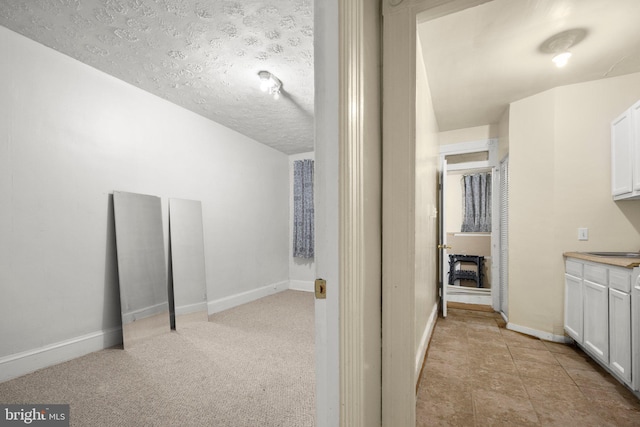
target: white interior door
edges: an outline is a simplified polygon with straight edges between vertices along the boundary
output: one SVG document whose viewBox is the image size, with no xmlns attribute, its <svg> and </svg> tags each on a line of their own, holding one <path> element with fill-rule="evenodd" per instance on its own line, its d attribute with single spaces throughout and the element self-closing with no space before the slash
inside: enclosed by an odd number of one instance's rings
<svg viewBox="0 0 640 427">
<path fill-rule="evenodd" d="M 447 317 L 447 301 L 448 265 L 448 251 L 446 231 L 446 216 L 445 212 L 446 208 L 447 162 L 445 156 L 442 156 L 440 177 L 439 194 L 439 241 L 438 248 L 440 251 L 440 265 L 439 278 L 441 294 L 441 304 L 443 317 Z"/>
</svg>

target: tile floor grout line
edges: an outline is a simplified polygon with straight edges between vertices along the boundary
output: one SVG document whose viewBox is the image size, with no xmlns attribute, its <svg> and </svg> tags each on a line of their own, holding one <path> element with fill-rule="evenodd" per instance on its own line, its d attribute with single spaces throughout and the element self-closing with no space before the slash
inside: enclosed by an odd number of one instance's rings
<svg viewBox="0 0 640 427">
<path fill-rule="evenodd" d="M 561 367 L 565 373 L 572 381 L 572 382 L 578 389 L 583 396 L 583 397 L 587 398 L 587 397 L 584 393 L 579 385 L 575 380 L 570 374 L 565 367 L 558 359 L 555 354 L 552 353 L 554 357 Z"/>
<path fill-rule="evenodd" d="M 527 400 L 533 409 L 536 416 L 537 424 L 541 426 L 542 425 L 540 413 L 536 407 L 533 403 L 531 396 L 527 387 L 525 383 L 524 378 L 516 361 L 512 351 L 512 347 L 507 344 L 505 339 L 505 344 L 506 344 L 517 372 L 520 380 L 527 396 Z M 504 341 L 504 336 L 503 339 Z"/>
</svg>

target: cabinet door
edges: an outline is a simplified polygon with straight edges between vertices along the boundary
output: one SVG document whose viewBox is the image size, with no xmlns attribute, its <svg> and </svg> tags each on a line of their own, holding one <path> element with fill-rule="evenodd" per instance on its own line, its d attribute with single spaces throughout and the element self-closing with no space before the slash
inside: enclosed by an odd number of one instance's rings
<svg viewBox="0 0 640 427">
<path fill-rule="evenodd" d="M 631 330 L 632 334 L 632 378 L 633 384 L 632 388 L 637 391 L 640 390 L 640 328 L 637 327 L 640 323 L 640 267 L 636 267 L 634 270 L 632 283 L 634 283 L 631 296 L 632 296 L 632 325 L 634 325 Z"/>
<path fill-rule="evenodd" d="M 632 144 L 631 110 L 628 110 L 611 123 L 611 129 L 612 170 L 612 195 L 617 196 L 632 192 L 633 179 L 632 172 L 633 167 Z"/>
<path fill-rule="evenodd" d="M 621 292 L 614 289 L 609 289 L 609 320 L 610 368 L 625 382 L 629 384 L 631 380 L 631 300 L 630 294 Z"/>
<path fill-rule="evenodd" d="M 581 344 L 583 343 L 583 300 L 582 281 L 580 278 L 565 274 L 565 316 L 564 320 L 565 330 L 575 341 Z"/>
<path fill-rule="evenodd" d="M 640 101 L 638 101 L 629 110 L 631 115 L 630 138 L 632 142 L 631 150 L 634 157 L 633 168 L 633 190 L 640 190 Z"/>
<path fill-rule="evenodd" d="M 585 349 L 602 362 L 608 365 L 609 359 L 609 342 L 608 337 L 609 333 L 608 320 L 608 296 L 607 287 L 587 280 L 583 280 L 584 304 L 584 323 L 583 336 Z"/>
</svg>

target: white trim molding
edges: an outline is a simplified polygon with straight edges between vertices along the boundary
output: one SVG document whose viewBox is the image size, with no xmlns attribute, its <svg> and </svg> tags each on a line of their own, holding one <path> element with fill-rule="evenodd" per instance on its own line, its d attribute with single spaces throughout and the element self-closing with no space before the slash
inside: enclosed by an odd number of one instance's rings
<svg viewBox="0 0 640 427">
<path fill-rule="evenodd" d="M 314 281 L 291 280 L 289 282 L 289 289 L 292 290 L 308 292 L 315 292 L 315 286 Z"/>
<path fill-rule="evenodd" d="M 485 295 L 463 294 L 447 294 L 447 301 L 467 304 L 475 304 L 491 306 L 492 304 L 492 299 L 491 295 Z"/>
<path fill-rule="evenodd" d="M 76 358 L 100 350 L 122 344 L 122 330 L 120 326 L 108 329 L 99 331 L 81 336 L 71 339 L 62 341 L 39 348 L 18 353 L 0 358 L 0 382 L 6 381 L 35 371 L 44 368 Z"/>
<path fill-rule="evenodd" d="M 382 162 L 383 174 L 382 219 L 382 270 L 382 426 L 412 426 L 416 424 L 415 367 L 406 362 L 415 360 L 416 344 L 416 193 L 416 22 L 415 11 L 410 8 L 385 9 L 383 23 L 383 89 Z"/>
<path fill-rule="evenodd" d="M 433 307 L 424 331 L 416 354 L 415 367 L 415 380 L 416 384 L 418 383 L 420 374 L 424 360 L 425 360 L 427 351 L 428 345 L 431 339 L 436 322 L 438 313 L 438 302 L 436 302 Z"/>
<path fill-rule="evenodd" d="M 380 332 L 379 315 L 372 316 L 372 300 L 367 297 L 375 293 L 374 286 L 379 286 L 379 274 L 369 275 L 373 264 L 379 268 L 380 258 L 373 260 L 368 253 L 373 239 L 380 239 L 367 231 L 376 223 L 379 207 L 375 206 L 375 212 L 370 212 L 367 200 L 366 175 L 371 179 L 372 163 L 377 163 L 371 144 L 377 137 L 379 119 L 378 102 L 375 90 L 367 93 L 366 81 L 378 81 L 375 57 L 379 47 L 375 38 L 378 32 L 364 16 L 379 16 L 378 4 L 362 0 L 340 0 L 339 5 L 339 77 L 338 86 L 339 144 L 339 200 L 340 308 L 340 426 L 361 427 L 380 425 L 379 370 Z M 374 302 L 376 313 L 380 313 L 379 303 Z M 379 226 L 374 225 L 375 232 L 379 233 Z M 373 365 L 368 361 L 375 358 Z M 376 186 L 369 181 L 367 185 Z"/>
<path fill-rule="evenodd" d="M 557 335 L 547 332 L 541 331 L 509 322 L 506 326 L 507 329 L 517 332 L 536 337 L 543 340 L 554 342 L 567 344 L 573 342 L 570 338 L 564 335 Z"/>
<path fill-rule="evenodd" d="M 261 298 L 281 292 L 289 289 L 289 280 L 279 282 L 259 288 L 233 295 L 214 300 L 208 302 L 208 314 L 210 315 L 216 313 L 247 303 L 257 300 Z"/>
</svg>

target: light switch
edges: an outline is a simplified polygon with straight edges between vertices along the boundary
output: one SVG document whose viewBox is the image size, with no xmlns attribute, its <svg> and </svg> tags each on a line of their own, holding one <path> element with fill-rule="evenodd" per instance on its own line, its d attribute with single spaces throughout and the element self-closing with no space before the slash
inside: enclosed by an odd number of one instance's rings
<svg viewBox="0 0 640 427">
<path fill-rule="evenodd" d="M 578 228 L 578 240 L 583 241 L 587 241 L 588 239 L 588 228 Z"/>
</svg>

